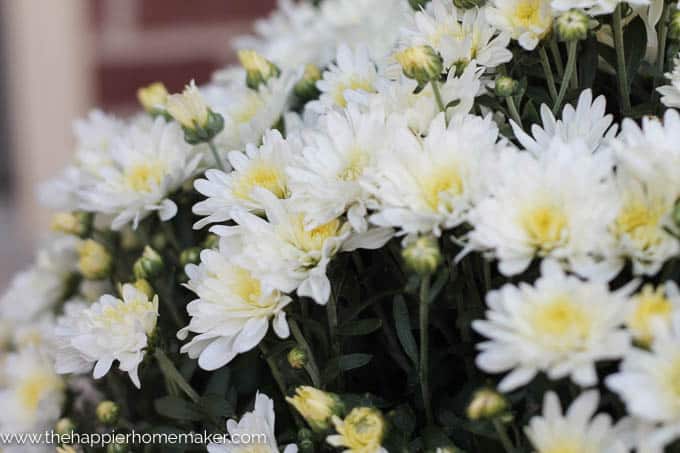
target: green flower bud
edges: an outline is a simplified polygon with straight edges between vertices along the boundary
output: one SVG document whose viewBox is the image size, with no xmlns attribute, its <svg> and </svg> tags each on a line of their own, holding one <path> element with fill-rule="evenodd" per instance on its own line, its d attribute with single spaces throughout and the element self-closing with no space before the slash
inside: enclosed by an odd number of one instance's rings
<svg viewBox="0 0 680 453">
<path fill-rule="evenodd" d="M 133 284 L 134 287 L 146 295 L 149 299 L 153 299 L 156 294 L 153 288 L 149 282 L 145 279 L 137 279 Z"/>
<path fill-rule="evenodd" d="M 474 421 L 478 420 L 494 418 L 500 415 L 506 411 L 508 407 L 507 401 L 503 395 L 492 389 L 485 388 L 475 392 L 466 412 L 469 419 Z"/>
<path fill-rule="evenodd" d="M 186 142 L 193 145 L 208 142 L 224 129 L 224 120 L 221 115 L 212 111 L 208 106 L 193 81 L 187 85 L 182 93 L 168 96 L 166 102 L 166 112 L 182 126 L 184 133 L 184 137 Z"/>
<path fill-rule="evenodd" d="M 472 9 L 478 7 L 483 7 L 486 2 L 485 0 L 453 0 L 454 5 L 458 8 L 461 9 Z"/>
<path fill-rule="evenodd" d="M 180 253 L 180 263 L 183 267 L 189 264 L 196 264 L 200 262 L 200 254 L 202 249 L 199 247 L 191 247 L 184 250 Z"/>
<path fill-rule="evenodd" d="M 668 28 L 670 39 L 680 40 L 680 10 L 674 10 L 671 15 L 669 24 Z"/>
<path fill-rule="evenodd" d="M 93 240 L 89 239 L 80 243 L 77 249 L 79 256 L 78 268 L 82 276 L 87 279 L 94 280 L 99 280 L 105 278 L 110 274 L 112 266 L 112 260 L 111 256 L 105 247 L 101 244 Z"/>
<path fill-rule="evenodd" d="M 409 4 L 413 10 L 420 11 L 420 10 L 425 8 L 426 6 L 430 1 L 431 0 L 408 0 Z"/>
<path fill-rule="evenodd" d="M 250 88 L 256 90 L 263 84 L 272 78 L 277 78 L 280 74 L 280 69 L 274 64 L 255 51 L 251 50 L 242 50 L 238 52 L 239 60 L 246 71 L 246 85 Z"/>
<path fill-rule="evenodd" d="M 556 27 L 560 40 L 565 41 L 574 41 L 586 39 L 589 31 L 589 18 L 583 11 L 574 9 L 561 14 L 556 21 Z"/>
<path fill-rule="evenodd" d="M 298 347 L 294 347 L 288 352 L 287 359 L 290 366 L 295 369 L 301 369 L 306 365 L 308 361 L 308 357 L 306 351 Z"/>
<path fill-rule="evenodd" d="M 202 248 L 207 249 L 216 249 L 219 245 L 219 236 L 215 235 L 216 234 L 209 233 L 204 240 L 202 244 Z"/>
<path fill-rule="evenodd" d="M 436 51 L 429 45 L 418 46 L 410 47 L 396 53 L 395 57 L 401 66 L 405 75 L 410 78 L 414 79 L 423 84 L 434 80 L 438 80 L 443 70 L 443 63 L 442 59 Z"/>
<path fill-rule="evenodd" d="M 124 443 L 115 442 L 110 444 L 107 447 L 107 453 L 127 453 L 130 451 L 126 443 Z"/>
<path fill-rule="evenodd" d="M 298 447 L 302 453 L 312 453 L 316 450 L 314 448 L 313 433 L 310 429 L 303 428 L 298 431 L 298 441 L 297 443 Z"/>
<path fill-rule="evenodd" d="M 149 246 L 146 246 L 142 255 L 133 265 L 133 273 L 137 279 L 150 279 L 159 275 L 162 271 L 164 267 L 164 263 L 162 258 L 154 249 Z"/>
<path fill-rule="evenodd" d="M 56 433 L 62 436 L 69 435 L 76 431 L 76 426 L 74 422 L 69 418 L 61 418 L 56 424 L 54 429 Z"/>
<path fill-rule="evenodd" d="M 118 405 L 112 401 L 107 400 L 100 402 L 96 408 L 96 416 L 98 421 L 106 425 L 114 425 L 117 423 L 120 413 L 120 409 Z"/>
<path fill-rule="evenodd" d="M 434 237 L 429 236 L 425 236 L 417 239 L 406 246 L 402 251 L 402 256 L 408 268 L 417 273 L 422 275 L 433 274 L 442 262 L 442 257 L 438 243 Z"/>
<path fill-rule="evenodd" d="M 305 69 L 302 79 L 298 81 L 294 88 L 294 92 L 297 97 L 306 102 L 317 98 L 320 92 L 316 86 L 316 83 L 323 77 L 320 70 L 315 64 L 308 64 Z"/>
<path fill-rule="evenodd" d="M 495 84 L 495 92 L 497 96 L 502 97 L 507 97 L 512 96 L 516 94 L 519 88 L 519 83 L 515 80 L 507 76 L 501 76 L 496 79 Z"/>
</svg>

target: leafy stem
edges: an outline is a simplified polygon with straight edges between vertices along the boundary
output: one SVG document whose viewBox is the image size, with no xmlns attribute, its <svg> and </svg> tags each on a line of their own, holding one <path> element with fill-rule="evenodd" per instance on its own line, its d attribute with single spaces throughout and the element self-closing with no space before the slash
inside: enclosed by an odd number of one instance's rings
<svg viewBox="0 0 680 453">
<path fill-rule="evenodd" d="M 419 371 L 419 377 L 422 397 L 428 425 L 433 423 L 433 416 L 431 404 L 431 398 L 429 386 L 429 300 L 430 276 L 429 274 L 422 277 L 421 281 L 419 298 L 420 336 Z"/>
<path fill-rule="evenodd" d="M 553 114 L 556 114 L 561 108 L 571 78 L 576 66 L 577 49 L 578 41 L 572 40 L 567 43 L 568 58 L 559 93 L 552 110 Z"/>
<path fill-rule="evenodd" d="M 625 53 L 624 45 L 622 17 L 623 4 L 620 2 L 614 11 L 612 18 L 612 24 L 617 61 L 617 75 L 622 114 L 627 116 L 631 109 L 631 105 L 628 78 Z"/>
</svg>

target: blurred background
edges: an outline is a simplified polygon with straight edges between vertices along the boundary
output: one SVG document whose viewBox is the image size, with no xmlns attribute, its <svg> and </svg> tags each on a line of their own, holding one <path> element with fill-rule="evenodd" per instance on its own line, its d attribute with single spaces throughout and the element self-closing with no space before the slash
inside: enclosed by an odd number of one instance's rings
<svg viewBox="0 0 680 453">
<path fill-rule="evenodd" d="M 207 81 L 212 71 L 236 59 L 229 42 L 233 37 L 251 31 L 253 19 L 269 14 L 277 0 L 0 0 L 0 257 L 0 293 L 13 274 L 31 261 L 34 247 L 48 229 L 50 212 L 37 203 L 36 188 L 38 183 L 59 172 L 68 160 L 73 148 L 72 121 L 96 107 L 123 115 L 136 109 L 136 88 L 157 80 L 163 81 L 170 91 L 177 91 L 193 77 L 198 84 Z"/>
</svg>

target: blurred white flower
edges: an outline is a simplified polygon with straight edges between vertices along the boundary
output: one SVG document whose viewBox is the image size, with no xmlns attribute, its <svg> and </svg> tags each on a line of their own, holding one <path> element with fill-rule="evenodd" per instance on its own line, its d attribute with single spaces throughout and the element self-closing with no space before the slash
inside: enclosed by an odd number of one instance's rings
<svg viewBox="0 0 680 453">
<path fill-rule="evenodd" d="M 674 59 L 672 72 L 665 74 L 666 78 L 670 80 L 670 84 L 659 87 L 657 91 L 662 95 L 661 102 L 668 107 L 680 108 L 680 52 Z"/>
<path fill-rule="evenodd" d="M 626 325 L 636 341 L 645 346 L 649 346 L 656 336 L 656 332 L 670 328 L 673 315 L 680 310 L 680 292 L 676 283 L 670 279 L 663 284 L 655 287 L 647 283 L 632 299 L 632 304 L 629 308 L 626 321 Z"/>
</svg>

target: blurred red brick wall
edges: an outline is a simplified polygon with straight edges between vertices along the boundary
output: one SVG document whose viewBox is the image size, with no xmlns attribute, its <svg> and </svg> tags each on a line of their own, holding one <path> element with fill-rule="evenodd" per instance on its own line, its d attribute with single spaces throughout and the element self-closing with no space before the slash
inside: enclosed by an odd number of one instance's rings
<svg viewBox="0 0 680 453">
<path fill-rule="evenodd" d="M 94 52 L 96 103 L 107 110 L 127 111 L 136 107 L 135 93 L 137 88 L 157 80 L 163 81 L 170 91 L 178 91 L 193 77 L 198 84 L 209 80 L 211 72 L 235 59 L 229 42 L 233 37 L 251 31 L 253 19 L 267 15 L 274 7 L 277 0 L 95 0 L 92 15 L 92 23 L 96 39 Z"/>
</svg>

